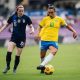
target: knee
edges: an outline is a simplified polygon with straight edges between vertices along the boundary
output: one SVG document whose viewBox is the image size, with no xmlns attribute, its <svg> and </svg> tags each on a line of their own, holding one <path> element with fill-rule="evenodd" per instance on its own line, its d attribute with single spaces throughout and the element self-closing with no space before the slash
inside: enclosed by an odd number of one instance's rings
<svg viewBox="0 0 80 80">
<path fill-rule="evenodd" d="M 53 55 L 56 55 L 56 52 L 52 52 Z"/>
<path fill-rule="evenodd" d="M 19 56 L 21 55 L 21 52 L 17 52 L 16 55 Z"/>
<path fill-rule="evenodd" d="M 56 49 L 55 51 L 51 51 L 52 54 L 55 55 L 56 55 L 57 51 Z"/>
<path fill-rule="evenodd" d="M 10 52 L 14 51 L 13 50 L 12 46 L 8 46 L 8 47 L 7 51 Z"/>
<path fill-rule="evenodd" d="M 18 56 L 20 56 L 22 52 L 22 49 L 17 49 L 16 54 Z"/>
<path fill-rule="evenodd" d="M 8 45 L 8 49 L 6 49 L 10 52 L 12 52 L 15 46 L 13 43 L 9 42 Z"/>
</svg>

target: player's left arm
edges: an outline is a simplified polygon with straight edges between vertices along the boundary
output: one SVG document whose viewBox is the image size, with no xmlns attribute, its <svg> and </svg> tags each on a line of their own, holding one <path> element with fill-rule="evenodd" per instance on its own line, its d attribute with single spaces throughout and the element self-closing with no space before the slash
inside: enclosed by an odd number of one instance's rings
<svg viewBox="0 0 80 80">
<path fill-rule="evenodd" d="M 66 26 L 66 28 L 72 32 L 73 34 L 73 36 L 74 40 L 77 36 L 77 32 L 76 32 L 74 28 L 73 30 L 73 27 L 67 24 L 64 19 L 61 18 L 61 25 Z"/>
<path fill-rule="evenodd" d="M 27 18 L 28 25 L 30 29 L 30 32 L 28 33 L 33 34 L 34 32 L 34 27 L 33 27 L 31 19 L 28 17 Z"/>
<path fill-rule="evenodd" d="M 76 30 L 71 27 L 73 26 L 67 25 L 66 24 L 66 28 L 72 32 L 73 32 L 73 38 L 75 39 L 77 36 L 77 32 L 75 31 Z"/>
</svg>

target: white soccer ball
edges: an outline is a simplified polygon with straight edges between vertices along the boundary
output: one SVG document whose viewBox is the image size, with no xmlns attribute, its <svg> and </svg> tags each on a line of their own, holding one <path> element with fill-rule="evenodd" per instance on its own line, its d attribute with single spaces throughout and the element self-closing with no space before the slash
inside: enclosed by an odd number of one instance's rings
<svg viewBox="0 0 80 80">
<path fill-rule="evenodd" d="M 53 66 L 51 65 L 46 65 L 45 68 L 44 72 L 46 75 L 50 75 L 53 74 L 53 73 L 55 70 Z"/>
</svg>

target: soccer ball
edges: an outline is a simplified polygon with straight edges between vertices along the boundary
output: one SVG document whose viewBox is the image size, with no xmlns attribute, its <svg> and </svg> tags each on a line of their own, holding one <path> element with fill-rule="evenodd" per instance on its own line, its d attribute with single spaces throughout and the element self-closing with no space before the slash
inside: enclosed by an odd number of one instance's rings
<svg viewBox="0 0 80 80">
<path fill-rule="evenodd" d="M 45 68 L 44 72 L 46 75 L 50 75 L 53 74 L 53 73 L 55 70 L 53 66 L 51 65 L 46 65 Z"/>
</svg>

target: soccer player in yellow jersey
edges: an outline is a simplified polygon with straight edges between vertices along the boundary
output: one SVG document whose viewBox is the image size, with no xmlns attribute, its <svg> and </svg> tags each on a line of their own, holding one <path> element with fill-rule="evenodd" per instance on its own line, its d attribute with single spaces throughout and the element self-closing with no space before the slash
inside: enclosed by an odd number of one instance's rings
<svg viewBox="0 0 80 80">
<path fill-rule="evenodd" d="M 45 65 L 53 59 L 55 55 L 58 50 L 58 39 L 59 33 L 58 35 L 59 31 L 59 30 L 61 26 L 65 26 L 68 30 L 72 31 L 74 40 L 77 36 L 77 33 L 76 32 L 72 27 L 65 23 L 67 22 L 63 21 L 65 20 L 60 17 L 56 15 L 55 11 L 55 7 L 53 6 L 49 6 L 48 9 L 48 16 L 44 17 L 40 23 L 39 25 L 38 32 L 37 36 L 36 37 L 38 40 L 40 37 L 41 43 L 40 42 L 41 47 L 40 45 L 40 51 L 41 63 L 37 68 L 39 71 L 40 69 L 42 74 L 44 69 L 45 69 Z M 49 48 L 50 51 L 49 55 L 45 57 L 46 53 Z"/>
</svg>

